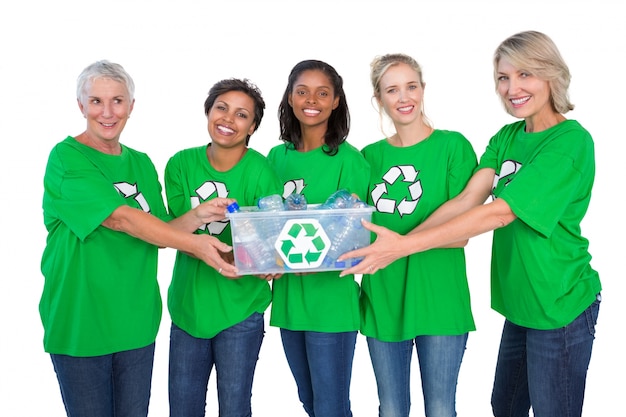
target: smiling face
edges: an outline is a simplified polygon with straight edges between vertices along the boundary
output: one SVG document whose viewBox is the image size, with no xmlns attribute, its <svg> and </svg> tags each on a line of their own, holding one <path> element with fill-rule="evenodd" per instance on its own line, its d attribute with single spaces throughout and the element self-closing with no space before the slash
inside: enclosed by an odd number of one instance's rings
<svg viewBox="0 0 626 417">
<path fill-rule="evenodd" d="M 302 72 L 294 84 L 293 90 L 288 98 L 288 103 L 292 107 L 294 114 L 302 125 L 309 126 L 327 125 L 332 112 L 339 105 L 339 97 L 335 96 L 333 85 L 331 81 L 326 74 L 318 70 L 307 70 Z"/>
<path fill-rule="evenodd" d="M 508 59 L 502 58 L 497 65 L 497 91 L 505 107 L 509 113 L 515 117 L 529 121 L 541 120 L 549 118 L 556 114 L 551 104 L 550 97 L 550 87 L 548 82 L 534 75 L 529 71 L 515 67 Z"/>
<path fill-rule="evenodd" d="M 400 63 L 389 67 L 380 79 L 377 99 L 379 103 L 395 124 L 409 124 L 417 120 L 422 120 L 422 103 L 424 95 L 424 87 L 419 75 L 415 70 L 405 63 Z"/>
<path fill-rule="evenodd" d="M 78 104 L 80 109 L 87 121 L 87 126 L 86 133 L 90 140 L 106 145 L 119 143 L 119 138 L 132 111 L 135 101 L 130 99 L 129 93 L 126 87 L 123 83 L 107 78 L 95 78 L 87 89 L 85 96 L 78 100 Z"/>
<path fill-rule="evenodd" d="M 255 108 L 253 99 L 242 91 L 230 91 L 218 96 L 207 114 L 208 127 L 208 131 L 212 141 L 212 146 L 226 148 L 246 147 L 246 138 L 253 133 L 255 129 L 254 114 Z"/>
</svg>

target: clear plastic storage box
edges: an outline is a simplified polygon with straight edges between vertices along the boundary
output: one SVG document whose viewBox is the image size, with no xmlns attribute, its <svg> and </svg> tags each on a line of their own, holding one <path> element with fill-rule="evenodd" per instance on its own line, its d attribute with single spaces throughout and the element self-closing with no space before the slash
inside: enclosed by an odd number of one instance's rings
<svg viewBox="0 0 626 417">
<path fill-rule="evenodd" d="M 367 246 L 370 242 L 370 232 L 361 225 L 361 218 L 370 221 L 375 207 L 330 209 L 322 208 L 310 204 L 307 210 L 272 211 L 261 211 L 256 207 L 241 207 L 238 212 L 227 213 L 231 228 L 235 263 L 240 275 L 253 275 L 275 273 L 341 270 L 357 264 L 362 259 L 350 259 L 340 262 L 336 261 L 338 256 L 351 250 Z"/>
</svg>

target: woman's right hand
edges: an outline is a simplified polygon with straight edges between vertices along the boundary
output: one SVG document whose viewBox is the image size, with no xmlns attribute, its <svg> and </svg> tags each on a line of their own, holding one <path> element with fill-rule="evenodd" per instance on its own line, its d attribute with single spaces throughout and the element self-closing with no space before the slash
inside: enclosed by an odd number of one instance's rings
<svg viewBox="0 0 626 417">
<path fill-rule="evenodd" d="M 228 256 L 231 253 L 232 247 L 222 242 L 213 236 L 205 234 L 198 234 L 196 235 L 192 235 L 197 241 L 193 255 L 215 269 L 221 274 L 230 278 L 239 278 L 237 268 L 233 264 L 226 261 L 232 258 Z"/>
</svg>

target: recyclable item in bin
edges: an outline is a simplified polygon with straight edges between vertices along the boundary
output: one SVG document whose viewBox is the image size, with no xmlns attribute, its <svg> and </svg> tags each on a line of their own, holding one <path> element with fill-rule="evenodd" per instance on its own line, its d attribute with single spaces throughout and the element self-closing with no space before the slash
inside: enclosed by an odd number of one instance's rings
<svg viewBox="0 0 626 417">
<path fill-rule="evenodd" d="M 275 252 L 272 246 L 260 233 L 260 224 L 257 224 L 248 219 L 242 219 L 238 224 L 235 232 L 231 222 L 231 227 L 233 238 L 233 244 L 238 245 L 239 250 L 235 251 L 236 266 L 241 265 L 242 269 L 261 271 L 269 270 L 277 267 Z M 240 211 L 239 205 L 235 202 L 227 207 L 228 213 L 236 213 Z"/>
<path fill-rule="evenodd" d="M 281 196 L 277 194 L 266 196 L 259 199 L 257 205 L 260 210 L 267 211 L 282 211 L 284 206 L 283 205 L 283 200 Z"/>
<path fill-rule="evenodd" d="M 320 209 L 335 209 L 350 208 L 354 206 L 359 200 L 355 197 L 348 191 L 343 189 L 337 191 L 330 195 L 324 203 L 319 206 Z"/>
<path fill-rule="evenodd" d="M 302 194 L 296 193 L 292 193 L 285 198 L 284 204 L 285 210 L 307 210 L 307 202 L 305 196 Z"/>
<path fill-rule="evenodd" d="M 348 266 L 355 265 L 363 259 L 357 258 L 346 261 L 338 262 L 337 258 L 341 255 L 347 252 L 358 248 L 358 243 L 354 240 L 359 233 L 364 236 L 369 236 L 369 232 L 362 226 L 360 216 L 347 215 L 340 217 L 334 216 L 330 217 L 325 215 L 321 223 L 331 238 L 331 246 L 324 260 L 324 265 L 328 267 L 346 268 Z M 320 207 L 322 209 L 328 209 L 333 210 L 351 208 L 365 208 L 369 206 L 366 203 L 356 197 L 347 190 L 342 189 L 333 193 Z"/>
<path fill-rule="evenodd" d="M 345 261 L 340 263 L 337 259 L 340 255 L 355 249 L 360 245 L 357 239 L 358 234 L 364 231 L 369 238 L 369 231 L 362 226 L 359 216 L 347 215 L 349 216 L 335 216 L 331 219 L 327 219 L 323 222 L 323 226 L 327 233 L 331 238 L 330 247 L 323 264 L 328 267 L 333 267 L 344 268 L 348 266 Z M 361 258 L 349 259 L 350 265 L 355 265 L 363 259 Z"/>
<path fill-rule="evenodd" d="M 273 248 L 273 244 L 278 236 L 282 227 L 280 218 L 276 216 L 263 223 L 259 234 L 267 240 L 269 245 Z M 284 204 L 282 196 L 278 194 L 274 194 L 259 198 L 257 205 L 260 211 L 280 212 L 284 210 Z"/>
<path fill-rule="evenodd" d="M 350 249 L 364 247 L 370 244 L 370 232 L 359 224 L 361 219 L 370 220 L 374 207 L 367 206 L 358 208 L 330 209 L 319 209 L 320 204 L 309 204 L 307 210 L 286 210 L 279 212 L 266 212 L 259 210 L 256 206 L 242 207 L 240 212 L 226 213 L 231 225 L 236 265 L 241 275 L 295 272 L 313 272 L 345 269 L 360 260 L 350 259 L 344 262 L 329 261 L 325 259 L 331 250 L 333 240 L 338 243 L 337 233 L 344 233 L 347 241 L 351 244 Z M 243 223 L 251 223 L 257 227 L 257 235 L 264 223 L 277 218 L 281 221 L 281 231 L 273 246 L 272 266 L 261 269 L 249 262 L 246 266 L 243 261 L 246 257 L 239 254 L 248 252 L 238 235 Z M 268 242 L 259 235 L 256 243 L 264 245 Z M 345 231 L 346 220 L 341 219 L 349 218 L 353 225 Z"/>
</svg>

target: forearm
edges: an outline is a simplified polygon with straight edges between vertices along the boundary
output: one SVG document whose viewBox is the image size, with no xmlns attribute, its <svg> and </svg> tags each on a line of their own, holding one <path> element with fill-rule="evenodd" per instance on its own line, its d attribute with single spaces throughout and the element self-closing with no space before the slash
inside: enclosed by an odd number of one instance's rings
<svg viewBox="0 0 626 417">
<path fill-rule="evenodd" d="M 230 246 L 209 235 L 189 233 L 178 229 L 154 216 L 137 209 L 126 206 L 120 206 L 103 222 L 103 226 L 118 231 L 123 232 L 142 240 L 160 247 L 168 247 L 173 248 L 196 257 L 215 269 L 224 276 L 232 278 L 237 278 L 237 271 L 236 267 L 222 258 L 222 254 L 233 250 Z"/>
<path fill-rule="evenodd" d="M 506 202 L 502 200 L 497 200 L 491 203 L 474 207 L 449 220 L 434 226 L 425 227 L 420 230 L 415 230 L 404 237 L 403 250 L 409 254 L 435 248 L 448 247 L 453 244 L 505 226 L 512 222 L 516 217 Z"/>
<path fill-rule="evenodd" d="M 118 231 L 123 232 L 142 240 L 160 247 L 169 247 L 186 252 L 195 252 L 193 235 L 173 227 L 154 216 L 137 209 L 126 206 L 120 206 L 103 222 L 103 226 Z"/>
<path fill-rule="evenodd" d="M 459 198 L 455 198 L 446 202 L 431 214 L 425 221 L 421 223 L 408 233 L 411 234 L 429 229 L 430 228 L 443 224 L 469 210 L 475 206 Z"/>
<path fill-rule="evenodd" d="M 447 202 L 434 212 L 427 219 L 412 230 L 408 234 L 414 234 L 445 223 L 456 216 L 461 214 L 469 210 L 474 206 L 467 203 L 467 201 L 453 199 Z M 438 247 L 445 248 L 458 248 L 465 247 L 469 241 L 467 238 L 462 240 L 443 245 Z"/>
<path fill-rule="evenodd" d="M 197 217 L 192 209 L 181 216 L 173 219 L 168 222 L 171 226 L 181 231 L 192 233 L 199 228 L 204 224 L 201 219 Z"/>
<path fill-rule="evenodd" d="M 475 207 L 482 206 L 489 196 L 494 174 L 493 170 L 487 169 L 482 169 L 471 178 L 466 187 L 460 194 L 443 204 L 436 210 L 423 222 L 411 231 L 409 234 L 420 232 L 445 223 L 454 218 L 470 210 Z M 462 247 L 466 245 L 468 241 L 467 239 L 462 239 L 439 247 Z"/>
</svg>

